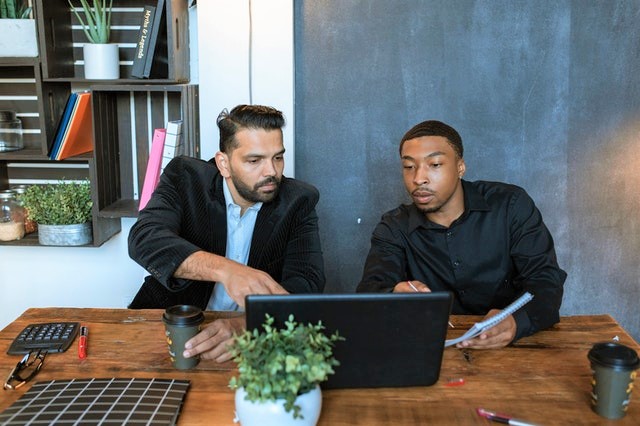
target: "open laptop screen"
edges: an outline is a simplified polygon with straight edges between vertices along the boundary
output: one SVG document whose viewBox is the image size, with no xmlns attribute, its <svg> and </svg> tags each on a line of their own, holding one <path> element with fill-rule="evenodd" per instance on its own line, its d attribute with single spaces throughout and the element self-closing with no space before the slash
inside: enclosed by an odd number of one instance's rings
<svg viewBox="0 0 640 426">
<path fill-rule="evenodd" d="M 260 328 L 267 313 L 273 317 L 276 325 L 281 327 L 292 313 L 297 322 L 316 324 L 320 319 L 325 326 L 328 335 L 336 331 L 346 339 L 335 343 L 334 355 L 341 364 L 327 382 L 320 385 L 324 388 L 393 387 L 408 386 L 426 386 L 434 384 L 438 380 L 442 359 L 452 298 L 449 292 L 434 292 L 436 293 L 362 294 L 253 295 L 246 298 L 246 318 L 248 330 Z"/>
</svg>

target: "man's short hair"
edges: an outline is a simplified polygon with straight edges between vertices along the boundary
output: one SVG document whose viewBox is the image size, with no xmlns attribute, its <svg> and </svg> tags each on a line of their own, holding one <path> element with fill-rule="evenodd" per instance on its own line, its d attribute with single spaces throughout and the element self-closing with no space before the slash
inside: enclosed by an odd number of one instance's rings
<svg viewBox="0 0 640 426">
<path fill-rule="evenodd" d="M 426 136 L 438 136 L 445 137 L 456 153 L 459 158 L 463 158 L 463 147 L 462 140 L 458 132 L 452 127 L 442 122 L 434 120 L 427 120 L 416 125 L 408 131 L 406 132 L 401 141 L 399 150 L 401 156 L 404 143 L 405 141 Z"/>
<path fill-rule="evenodd" d="M 219 150 L 222 152 L 228 153 L 237 147 L 238 143 L 235 137 L 236 133 L 242 129 L 281 130 L 285 124 L 285 120 L 282 112 L 272 107 L 259 105 L 238 105 L 229 112 L 225 109 L 220 113 L 217 119 L 217 123 L 220 134 Z"/>
</svg>

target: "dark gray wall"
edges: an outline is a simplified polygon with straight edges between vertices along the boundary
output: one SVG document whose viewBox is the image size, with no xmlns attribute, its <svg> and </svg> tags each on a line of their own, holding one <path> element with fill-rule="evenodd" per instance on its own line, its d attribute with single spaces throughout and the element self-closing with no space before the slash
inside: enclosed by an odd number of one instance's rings
<svg viewBox="0 0 640 426">
<path fill-rule="evenodd" d="M 439 119 L 456 127 L 463 137 L 468 179 L 500 180 L 524 186 L 536 201 L 555 239 L 560 265 L 568 272 L 562 314 L 610 313 L 636 338 L 640 339 L 639 291 L 640 285 L 640 159 L 640 1 L 530 1 L 308 0 L 295 2 L 296 50 L 296 177 L 314 183 L 322 193 L 318 209 L 328 282 L 327 292 L 352 291 L 359 280 L 371 233 L 383 212 L 409 201 L 402 186 L 397 142 L 408 128 L 425 119 Z"/>
</svg>

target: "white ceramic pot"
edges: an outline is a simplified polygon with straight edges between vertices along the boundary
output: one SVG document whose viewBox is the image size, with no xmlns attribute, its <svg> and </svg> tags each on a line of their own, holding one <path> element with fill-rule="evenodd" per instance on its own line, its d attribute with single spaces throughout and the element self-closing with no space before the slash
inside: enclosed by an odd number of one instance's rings
<svg viewBox="0 0 640 426">
<path fill-rule="evenodd" d="M 86 43 L 83 48 L 85 79 L 97 80 L 108 79 L 118 79 L 120 75 L 119 60 L 119 49 L 117 44 L 96 44 Z"/>
<path fill-rule="evenodd" d="M 0 38 L 0 57 L 38 57 L 35 19 L 0 19 L 0 34 L 3 34 Z"/>
<path fill-rule="evenodd" d="M 293 411 L 286 412 L 284 406 L 284 400 L 278 400 L 274 402 L 251 402 L 245 399 L 246 393 L 243 388 L 237 388 L 235 396 L 236 419 L 243 426 L 312 426 L 316 425 L 320 416 L 322 404 L 322 393 L 318 385 L 314 389 L 300 396 L 296 400 L 296 404 L 300 406 L 303 418 L 293 418 Z"/>
</svg>

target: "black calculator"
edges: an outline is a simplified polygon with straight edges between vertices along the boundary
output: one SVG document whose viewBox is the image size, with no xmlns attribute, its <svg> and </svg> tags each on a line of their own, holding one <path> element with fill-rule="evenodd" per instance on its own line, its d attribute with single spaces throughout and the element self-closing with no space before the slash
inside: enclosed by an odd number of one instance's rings
<svg viewBox="0 0 640 426">
<path fill-rule="evenodd" d="M 53 322 L 49 323 L 37 323 L 31 324 L 24 328 L 14 340 L 6 353 L 16 355 L 29 353 L 32 350 L 45 350 L 50 353 L 66 351 L 70 346 L 79 332 L 80 324 L 77 322 Z"/>
</svg>

